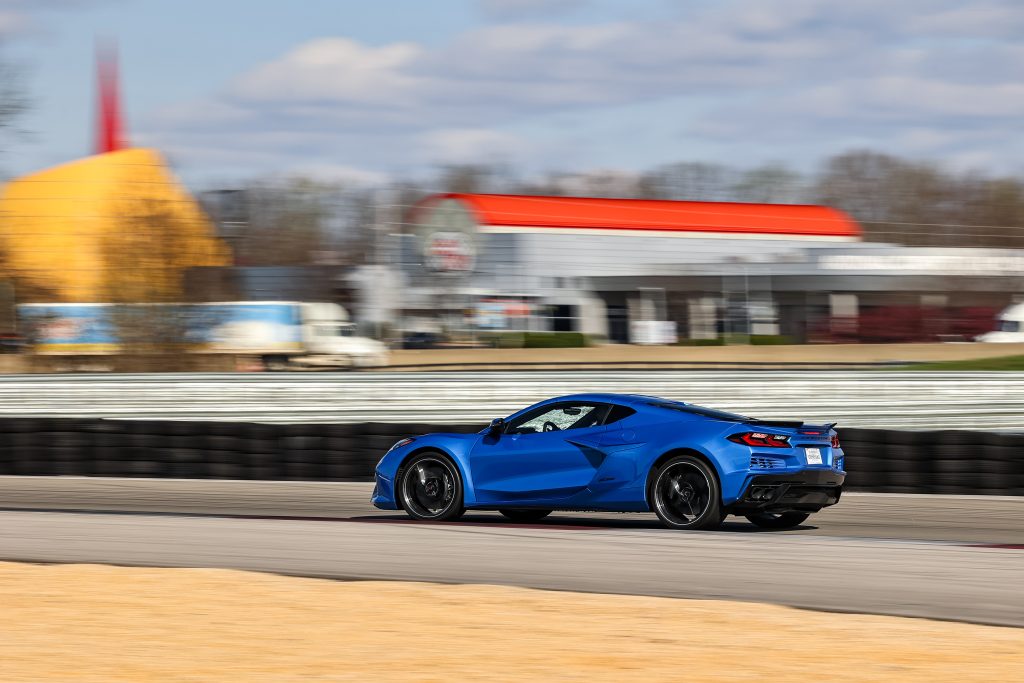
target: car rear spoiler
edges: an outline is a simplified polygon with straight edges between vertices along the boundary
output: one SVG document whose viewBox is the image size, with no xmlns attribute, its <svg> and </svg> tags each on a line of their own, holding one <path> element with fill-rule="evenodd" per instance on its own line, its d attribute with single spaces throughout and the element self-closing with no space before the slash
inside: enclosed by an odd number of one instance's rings
<svg viewBox="0 0 1024 683">
<path fill-rule="evenodd" d="M 776 419 L 764 419 L 750 418 L 744 421 L 745 424 L 764 426 L 771 426 L 787 428 L 798 428 L 803 427 L 807 424 L 804 421 Z M 826 423 L 822 425 L 826 430 L 832 430 L 839 422 L 833 422 L 831 423 Z"/>
</svg>

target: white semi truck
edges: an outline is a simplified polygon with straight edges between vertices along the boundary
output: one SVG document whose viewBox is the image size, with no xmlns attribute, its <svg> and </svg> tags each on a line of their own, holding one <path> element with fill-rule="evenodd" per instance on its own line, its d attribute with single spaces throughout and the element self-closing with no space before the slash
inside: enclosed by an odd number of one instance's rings
<svg viewBox="0 0 1024 683">
<path fill-rule="evenodd" d="M 976 341 L 992 343 L 1024 343 L 1024 302 L 1009 306 L 998 315 L 996 330 L 980 335 Z"/>
<path fill-rule="evenodd" d="M 221 302 L 194 304 L 22 304 L 17 307 L 19 326 L 28 339 L 30 351 L 40 354 L 80 355 L 108 355 L 124 352 L 120 339 L 141 337 L 166 349 L 179 349 L 184 352 L 234 354 L 260 356 L 268 370 L 361 367 L 374 367 L 388 364 L 388 348 L 379 341 L 357 336 L 344 308 L 333 303 L 269 302 Z"/>
</svg>

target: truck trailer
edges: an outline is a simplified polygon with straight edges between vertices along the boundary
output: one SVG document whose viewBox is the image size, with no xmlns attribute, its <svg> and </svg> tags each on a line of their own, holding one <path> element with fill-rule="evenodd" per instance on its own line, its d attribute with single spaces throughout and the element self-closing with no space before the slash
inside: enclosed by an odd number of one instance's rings
<svg viewBox="0 0 1024 683">
<path fill-rule="evenodd" d="M 19 325 L 32 353 L 47 355 L 101 356 L 125 353 L 133 346 L 159 349 L 164 352 L 256 355 L 269 370 L 365 367 L 387 365 L 388 348 L 379 341 L 357 336 L 345 309 L 335 303 L 271 302 L 218 302 L 191 304 L 121 304 L 99 303 L 75 304 L 22 304 L 17 307 Z"/>
</svg>

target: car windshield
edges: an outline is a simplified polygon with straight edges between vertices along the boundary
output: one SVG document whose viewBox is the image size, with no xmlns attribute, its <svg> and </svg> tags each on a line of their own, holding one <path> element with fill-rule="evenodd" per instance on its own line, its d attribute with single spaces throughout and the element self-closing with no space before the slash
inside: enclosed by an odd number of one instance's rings
<svg viewBox="0 0 1024 683">
<path fill-rule="evenodd" d="M 713 419 L 727 421 L 736 421 L 743 422 L 753 420 L 751 417 L 681 402 L 662 400 L 648 401 L 649 405 L 658 407 L 701 416 Z"/>
</svg>

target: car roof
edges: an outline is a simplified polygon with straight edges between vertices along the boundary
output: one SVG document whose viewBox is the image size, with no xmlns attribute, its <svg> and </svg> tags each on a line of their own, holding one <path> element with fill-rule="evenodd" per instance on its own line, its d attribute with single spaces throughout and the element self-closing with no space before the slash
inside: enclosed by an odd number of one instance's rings
<svg viewBox="0 0 1024 683">
<path fill-rule="evenodd" d="M 648 403 L 652 401 L 665 401 L 670 400 L 656 397 L 636 394 L 608 393 L 582 393 L 562 396 L 549 399 L 544 402 L 571 401 L 589 401 L 624 404 L 637 404 Z"/>
<path fill-rule="evenodd" d="M 708 418 L 747 422 L 753 419 L 747 416 L 679 401 L 641 394 L 597 393 L 582 393 L 552 398 L 530 407 L 531 408 L 541 405 L 546 405 L 566 401 L 584 401 L 610 403 L 629 406 L 638 410 L 646 410 L 662 408 L 673 408 L 697 416 Z"/>
</svg>

